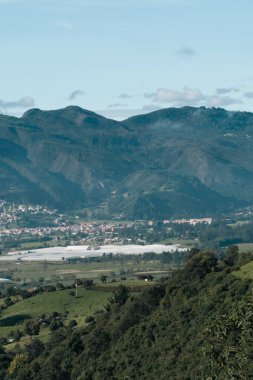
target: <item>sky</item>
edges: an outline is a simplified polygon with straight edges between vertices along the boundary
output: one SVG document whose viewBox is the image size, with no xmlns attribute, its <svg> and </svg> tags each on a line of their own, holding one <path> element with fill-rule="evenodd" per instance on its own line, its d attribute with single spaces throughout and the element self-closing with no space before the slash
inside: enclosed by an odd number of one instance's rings
<svg viewBox="0 0 253 380">
<path fill-rule="evenodd" d="M 69 105 L 76 105 L 118 120 L 137 114 L 149 112 L 160 108 L 190 106 L 222 107 L 231 110 L 253 111 L 253 0 L 68 0 L 0 0 L 0 112 L 19 117 L 28 109 L 37 107 L 45 110 L 63 108 Z"/>
</svg>

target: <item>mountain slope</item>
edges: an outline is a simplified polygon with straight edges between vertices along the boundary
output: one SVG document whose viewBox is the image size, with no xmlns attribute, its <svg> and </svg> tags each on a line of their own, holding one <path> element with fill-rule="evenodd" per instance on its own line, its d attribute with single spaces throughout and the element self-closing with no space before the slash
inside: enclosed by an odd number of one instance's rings
<svg viewBox="0 0 253 380">
<path fill-rule="evenodd" d="M 131 295 L 122 284 L 118 287 L 106 308 L 105 312 L 95 314 L 88 326 L 78 329 L 62 327 L 54 332 L 47 343 L 43 344 L 36 339 L 31 340 L 25 347 L 10 353 L 0 353 L 2 376 L 3 380 L 45 380 L 114 380 L 118 379 L 169 380 L 192 380 L 215 379 L 219 380 L 246 379 L 253 379 L 252 349 L 253 317 L 252 281 L 237 279 L 230 271 L 245 257 L 230 254 L 220 261 L 211 253 L 203 253 L 196 251 L 191 251 L 184 269 L 176 272 L 168 280 L 147 288 L 139 295 Z"/>
<path fill-rule="evenodd" d="M 87 216 L 110 217 L 121 215 L 128 218 L 160 218 L 174 216 L 198 216 L 211 215 L 224 212 L 253 203 L 253 161 L 251 157 L 253 129 L 253 113 L 231 112 L 219 109 L 194 108 L 190 107 L 165 109 L 145 115 L 133 117 L 122 122 L 113 121 L 78 107 L 68 107 L 61 110 L 52 111 L 30 110 L 20 119 L 0 115 L 0 198 L 11 200 L 38 203 L 45 203 L 63 209 L 74 208 L 83 209 Z"/>
</svg>

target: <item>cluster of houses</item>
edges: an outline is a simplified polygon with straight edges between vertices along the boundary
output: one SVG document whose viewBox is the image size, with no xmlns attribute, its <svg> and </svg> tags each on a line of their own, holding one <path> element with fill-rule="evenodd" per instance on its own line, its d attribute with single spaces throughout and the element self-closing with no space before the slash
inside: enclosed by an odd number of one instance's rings
<svg viewBox="0 0 253 380">
<path fill-rule="evenodd" d="M 40 214 L 43 215 L 53 215 L 57 213 L 57 210 L 52 210 L 44 206 L 38 205 L 31 205 L 19 204 L 7 202 L 3 200 L 0 200 L 0 226 L 4 226 L 9 224 L 14 223 L 22 219 L 22 218 L 25 214 L 34 215 Z"/>
<path fill-rule="evenodd" d="M 193 219 L 182 219 L 168 220 L 164 220 L 163 223 L 166 224 L 172 223 L 177 224 L 184 224 L 195 225 L 200 223 L 202 224 L 206 224 L 210 225 L 212 223 L 213 219 L 214 218 L 195 218 Z"/>
</svg>

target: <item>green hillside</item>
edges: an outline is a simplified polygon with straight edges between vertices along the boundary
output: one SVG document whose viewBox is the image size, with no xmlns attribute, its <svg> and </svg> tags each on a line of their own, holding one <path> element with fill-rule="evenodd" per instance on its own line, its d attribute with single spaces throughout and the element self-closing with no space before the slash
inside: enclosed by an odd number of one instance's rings
<svg viewBox="0 0 253 380">
<path fill-rule="evenodd" d="M 192 250 L 186 262 L 185 268 L 177 272 L 167 281 L 152 287 L 146 288 L 140 296 L 132 297 L 121 285 L 103 314 L 99 314 L 86 328 L 71 330 L 64 328 L 52 334 L 49 342 L 42 345 L 35 340 L 21 350 L 8 353 L 2 352 L 0 358 L 2 365 L 2 375 L 4 380 L 44 379 L 49 380 L 100 380 L 105 379 L 114 380 L 118 379 L 169 380 L 216 380 L 253 379 L 253 353 L 252 349 L 253 323 L 253 315 L 252 280 L 237 278 L 234 274 L 240 258 L 232 252 L 219 261 L 212 253 L 201 252 Z"/>
<path fill-rule="evenodd" d="M 240 270 L 235 272 L 234 275 L 239 278 L 242 279 L 248 279 L 253 280 L 253 261 L 251 261 L 240 268 Z"/>
<path fill-rule="evenodd" d="M 72 295 L 69 289 L 51 292 L 45 292 L 24 300 L 20 301 L 9 307 L 0 314 L 0 326 L 8 326 L 12 326 L 14 320 L 20 321 L 27 318 L 37 318 L 43 314 L 49 315 L 55 311 L 64 315 L 67 311 L 68 319 L 70 319 L 82 317 L 83 318 L 88 315 L 93 314 L 93 312 L 102 308 L 107 304 L 108 300 L 111 296 L 112 293 L 100 291 L 90 291 L 83 288 L 77 288 L 77 297 Z M 0 328 L 1 333 L 1 327 Z"/>
<path fill-rule="evenodd" d="M 121 122 L 110 120 L 89 111 L 73 106 L 61 110 L 47 111 L 32 109 L 19 118 L 0 115 L 0 198 L 11 201 L 47 204 L 62 209 L 75 209 L 82 210 L 83 216 L 101 219 L 119 217 L 133 219 L 216 215 L 253 204 L 253 163 L 251 158 L 252 144 L 253 114 L 244 112 L 231 112 L 216 108 L 209 109 L 188 107 L 163 109 L 146 115 L 137 116 Z"/>
</svg>

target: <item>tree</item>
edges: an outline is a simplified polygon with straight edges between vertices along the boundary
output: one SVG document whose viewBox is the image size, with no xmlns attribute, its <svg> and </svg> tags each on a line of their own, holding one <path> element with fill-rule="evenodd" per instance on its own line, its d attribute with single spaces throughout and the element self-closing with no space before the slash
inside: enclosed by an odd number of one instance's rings
<svg viewBox="0 0 253 380">
<path fill-rule="evenodd" d="M 204 343 L 204 351 L 208 359 L 209 366 L 208 371 L 210 378 L 215 379 L 240 379 L 244 380 L 252 378 L 252 373 L 253 369 L 252 362 L 252 356 L 253 352 L 252 347 L 253 317 L 253 313 L 252 309 L 253 303 L 251 294 L 249 294 L 237 305 L 233 306 L 232 310 L 227 314 L 219 313 L 209 320 L 205 330 Z"/>
<path fill-rule="evenodd" d="M 129 296 L 129 290 L 123 285 L 119 285 L 115 291 L 114 294 L 113 298 L 110 299 L 110 303 L 119 305 L 120 306 L 124 305 L 126 302 Z"/>
<path fill-rule="evenodd" d="M 68 324 L 68 328 L 71 329 L 72 329 L 77 326 L 77 323 L 75 319 L 71 320 L 70 320 Z"/>
<path fill-rule="evenodd" d="M 94 322 L 95 319 L 94 316 L 90 315 L 91 316 L 86 316 L 85 321 L 85 323 L 89 323 Z"/>
<path fill-rule="evenodd" d="M 0 344 L 0 379 L 2 379 L 4 378 L 4 374 L 8 367 L 10 362 L 10 358 L 1 346 Z"/>
<path fill-rule="evenodd" d="M 9 336 L 15 340 L 15 341 L 19 341 L 22 335 L 22 334 L 19 329 L 14 330 L 10 331 Z"/>
<path fill-rule="evenodd" d="M 209 273 L 216 270 L 218 261 L 214 254 L 211 252 L 201 252 L 201 253 L 196 251 L 196 253 L 192 256 L 190 256 L 190 258 L 186 263 L 184 270 L 184 275 L 189 278 L 191 278 L 198 277 L 202 279 Z"/>
<path fill-rule="evenodd" d="M 26 365 L 28 362 L 28 355 L 23 353 L 17 353 L 11 362 L 9 367 L 8 372 L 11 375 L 15 375 L 17 372 L 17 374 L 23 370 L 25 369 Z"/>
<path fill-rule="evenodd" d="M 6 307 L 13 305 L 14 303 L 10 297 L 7 297 L 6 299 L 5 297 L 4 304 Z"/>
<path fill-rule="evenodd" d="M 63 284 L 59 282 L 56 284 L 56 289 L 59 290 L 64 290 L 65 288 Z"/>
<path fill-rule="evenodd" d="M 223 261 L 227 266 L 232 267 L 235 265 L 238 259 L 239 253 L 239 249 L 237 245 L 232 245 L 227 248 L 226 254 L 223 258 Z"/>
<path fill-rule="evenodd" d="M 41 352 L 42 352 L 44 348 L 44 344 L 37 338 L 36 338 L 32 340 L 30 344 L 26 345 L 25 350 L 29 357 L 29 359 L 33 359 L 39 356 Z"/>
<path fill-rule="evenodd" d="M 100 278 L 100 279 L 102 283 L 106 283 L 107 279 L 108 276 L 103 274 L 102 274 Z"/>
<path fill-rule="evenodd" d="M 37 321 L 31 320 L 25 320 L 23 325 L 25 334 L 29 335 L 30 337 L 34 335 L 38 335 L 40 330 L 40 325 Z"/>
<path fill-rule="evenodd" d="M 62 327 L 63 327 L 63 322 L 60 320 L 55 320 L 53 319 L 50 323 L 49 328 L 51 331 L 55 331 Z"/>
</svg>

